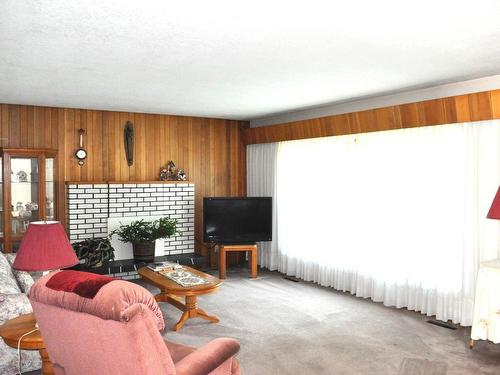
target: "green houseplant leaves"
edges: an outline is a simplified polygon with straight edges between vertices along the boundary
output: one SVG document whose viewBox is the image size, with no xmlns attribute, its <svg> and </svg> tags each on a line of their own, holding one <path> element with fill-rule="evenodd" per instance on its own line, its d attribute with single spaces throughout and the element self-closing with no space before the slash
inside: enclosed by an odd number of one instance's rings
<svg viewBox="0 0 500 375">
<path fill-rule="evenodd" d="M 165 217 L 152 221 L 147 221 L 143 219 L 131 222 L 130 224 L 124 225 L 123 224 L 118 228 L 111 232 L 111 236 L 116 234 L 121 241 L 128 242 L 135 244 L 155 241 L 156 239 L 163 238 L 167 238 L 177 234 L 177 220 Z"/>
</svg>

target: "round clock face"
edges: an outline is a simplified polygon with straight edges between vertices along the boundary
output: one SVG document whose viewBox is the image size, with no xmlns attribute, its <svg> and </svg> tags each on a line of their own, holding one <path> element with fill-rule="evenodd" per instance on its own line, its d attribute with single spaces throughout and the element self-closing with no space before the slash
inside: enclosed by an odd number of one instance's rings
<svg viewBox="0 0 500 375">
<path fill-rule="evenodd" d="M 87 154 L 86 150 L 82 148 L 81 148 L 76 151 L 75 155 L 78 159 L 82 160 L 86 158 Z"/>
</svg>

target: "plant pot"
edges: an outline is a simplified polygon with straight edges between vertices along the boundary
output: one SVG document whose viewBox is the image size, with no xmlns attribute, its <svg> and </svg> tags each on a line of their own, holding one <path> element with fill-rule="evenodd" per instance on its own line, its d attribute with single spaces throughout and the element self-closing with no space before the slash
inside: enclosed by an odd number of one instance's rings
<svg viewBox="0 0 500 375">
<path fill-rule="evenodd" d="M 137 260 L 147 262 L 151 262 L 154 260 L 155 250 L 155 241 L 151 241 L 153 242 L 134 243 L 133 246 L 133 251 L 134 259 Z"/>
</svg>

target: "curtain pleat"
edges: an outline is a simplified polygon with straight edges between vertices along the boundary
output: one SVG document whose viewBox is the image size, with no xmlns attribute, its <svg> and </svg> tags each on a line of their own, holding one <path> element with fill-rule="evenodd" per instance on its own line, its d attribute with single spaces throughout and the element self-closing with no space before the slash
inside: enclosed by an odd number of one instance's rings
<svg viewBox="0 0 500 375">
<path fill-rule="evenodd" d="M 268 144 L 247 145 L 247 196 L 268 196 L 273 197 L 273 208 L 272 223 L 273 227 L 272 234 L 273 241 L 269 242 L 260 242 L 258 248 L 258 258 L 260 266 L 273 270 L 279 269 L 279 261 L 280 255 L 277 249 L 278 240 L 277 233 L 278 222 L 277 217 L 278 213 L 276 199 L 276 190 L 277 186 L 276 177 L 276 168 L 277 146 L 276 142 Z"/>
</svg>

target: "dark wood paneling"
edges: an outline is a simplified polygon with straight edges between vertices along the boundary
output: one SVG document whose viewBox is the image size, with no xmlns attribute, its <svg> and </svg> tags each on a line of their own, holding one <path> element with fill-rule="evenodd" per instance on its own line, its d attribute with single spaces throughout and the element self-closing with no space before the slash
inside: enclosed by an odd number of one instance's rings
<svg viewBox="0 0 500 375">
<path fill-rule="evenodd" d="M 207 196 L 241 196 L 246 194 L 246 157 L 245 146 L 242 140 L 242 129 L 249 127 L 246 122 L 215 119 L 135 113 L 41 107 L 0 104 L 0 143 L 2 147 L 26 147 L 53 148 L 58 150 L 58 173 L 57 177 L 58 213 L 59 219 L 64 222 L 66 218 L 65 181 L 137 181 L 158 180 L 159 168 L 171 160 L 185 170 L 189 178 L 196 185 L 196 236 L 197 248 L 201 253 L 206 253 L 202 240 L 202 197 Z M 130 168 L 127 164 L 124 150 L 123 127 L 128 119 L 134 123 L 135 138 L 134 163 Z M 84 166 L 79 166 L 74 156 L 74 152 L 78 146 L 78 128 L 86 129 L 84 141 L 89 154 Z"/>
<path fill-rule="evenodd" d="M 247 129 L 243 131 L 244 144 L 254 144 L 319 137 L 388 130 L 424 126 L 494 119 L 500 118 L 500 90 L 496 90 L 464 95 L 380 108 L 357 112 L 324 117 L 281 124 Z"/>
</svg>

